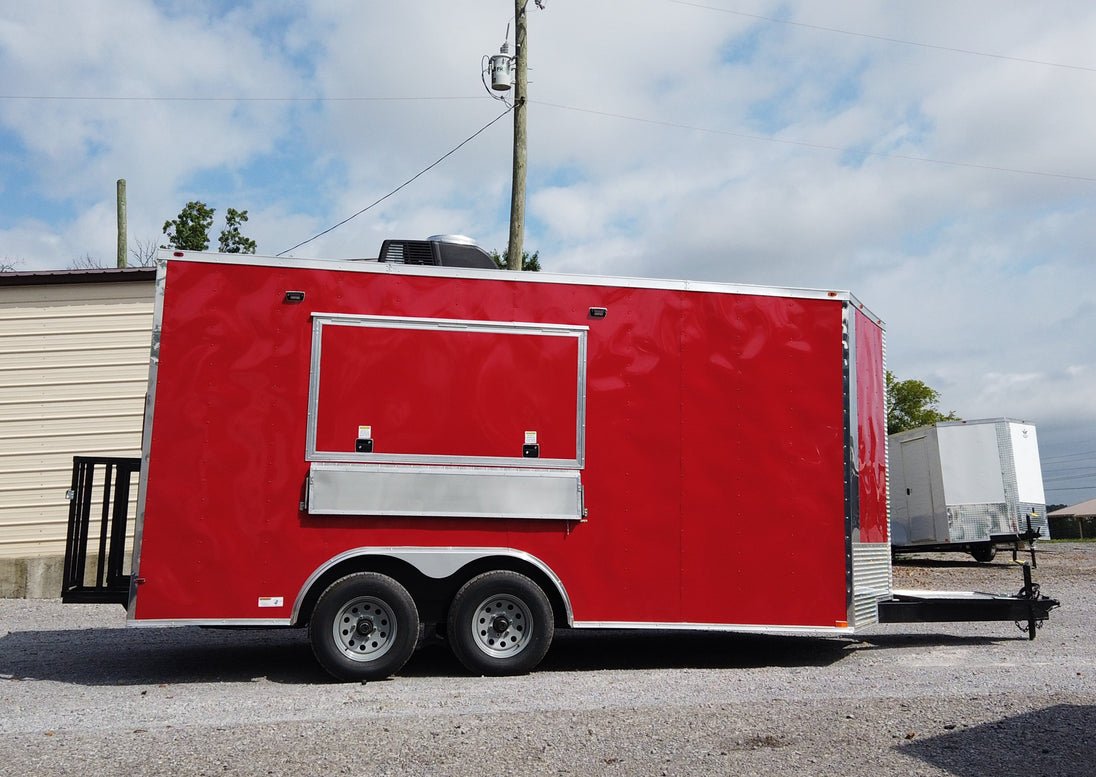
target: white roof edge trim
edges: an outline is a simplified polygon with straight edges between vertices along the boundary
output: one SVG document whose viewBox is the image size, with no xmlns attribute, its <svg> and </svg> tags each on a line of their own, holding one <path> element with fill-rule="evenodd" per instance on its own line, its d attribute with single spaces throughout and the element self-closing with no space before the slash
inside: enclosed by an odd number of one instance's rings
<svg viewBox="0 0 1096 777">
<path fill-rule="evenodd" d="M 587 286 L 613 286 L 635 288 L 811 299 L 832 300 L 850 303 L 880 326 L 885 328 L 882 320 L 867 308 L 849 291 L 843 290 L 775 286 L 735 283 L 633 277 L 516 271 L 409 265 L 371 260 L 287 258 L 246 254 L 226 254 L 159 249 L 159 260 L 182 261 L 268 267 L 281 267 L 420 276 L 487 279 L 539 283 L 559 283 Z"/>
</svg>

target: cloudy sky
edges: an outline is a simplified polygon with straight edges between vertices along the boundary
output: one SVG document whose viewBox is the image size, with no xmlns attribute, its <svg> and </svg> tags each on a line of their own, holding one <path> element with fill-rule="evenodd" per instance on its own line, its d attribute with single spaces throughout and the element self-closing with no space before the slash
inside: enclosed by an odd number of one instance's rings
<svg viewBox="0 0 1096 777">
<path fill-rule="evenodd" d="M 970 419 L 1010 415 L 1038 425 L 1048 502 L 1074 503 L 1096 496 L 1096 92 L 1096 5 L 1089 0 L 1060 0 L 1049 6 L 1018 0 L 920 0 L 916 3 L 747 0 L 549 0 L 544 11 L 529 4 L 530 109 L 526 247 L 551 271 L 850 289 L 888 323 L 888 366 L 900 378 L 919 378 L 942 392 L 941 408 Z M 130 246 L 162 242 L 161 227 L 190 200 L 202 200 L 222 215 L 228 206 L 249 211 L 248 234 L 266 255 L 287 250 L 389 194 L 485 127 L 507 109 L 481 85 L 482 57 L 499 51 L 514 12 L 512 0 L 422 2 L 253 0 L 0 0 L 0 262 L 20 270 L 64 268 L 87 258 L 113 265 L 116 241 L 115 181 L 127 179 Z M 513 124 L 507 115 L 385 201 L 290 255 L 333 258 L 375 256 L 383 238 L 461 232 L 490 249 L 506 248 Z"/>
</svg>

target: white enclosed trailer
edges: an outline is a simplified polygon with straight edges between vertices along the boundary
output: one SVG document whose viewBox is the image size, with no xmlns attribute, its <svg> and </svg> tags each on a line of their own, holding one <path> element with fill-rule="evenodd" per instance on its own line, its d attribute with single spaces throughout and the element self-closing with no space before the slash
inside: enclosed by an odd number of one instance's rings
<svg viewBox="0 0 1096 777">
<path fill-rule="evenodd" d="M 971 553 L 978 561 L 991 561 L 998 546 L 1016 547 L 1019 542 L 1049 535 L 1036 431 L 1034 424 L 1005 418 L 970 421 L 944 422 L 890 435 L 890 523 L 893 548 L 897 551 L 952 550 Z"/>
</svg>

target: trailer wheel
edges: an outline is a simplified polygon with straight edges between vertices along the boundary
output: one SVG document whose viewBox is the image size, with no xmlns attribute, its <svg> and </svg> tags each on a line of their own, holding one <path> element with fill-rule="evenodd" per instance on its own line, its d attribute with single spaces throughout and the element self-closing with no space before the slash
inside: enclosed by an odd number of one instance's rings
<svg viewBox="0 0 1096 777">
<path fill-rule="evenodd" d="M 399 671 L 414 652 L 419 634 L 419 617 L 414 601 L 405 588 L 394 579 L 381 574 L 366 572 L 347 576 L 332 583 L 320 597 L 310 619 L 309 635 L 314 654 L 323 668 L 338 679 L 352 681 L 383 679 Z"/>
<path fill-rule="evenodd" d="M 512 675 L 526 673 L 539 664 L 550 646 L 554 632 L 554 621 L 551 606 L 542 589 L 526 576 L 511 571 L 494 571 L 482 574 L 468 581 L 457 593 L 450 608 L 447 623 L 447 637 L 454 654 L 469 671 L 485 675 Z"/>
<path fill-rule="evenodd" d="M 987 543 L 975 547 L 970 551 L 972 556 L 977 562 L 984 563 L 992 562 L 996 555 L 996 547 L 991 543 Z"/>
</svg>

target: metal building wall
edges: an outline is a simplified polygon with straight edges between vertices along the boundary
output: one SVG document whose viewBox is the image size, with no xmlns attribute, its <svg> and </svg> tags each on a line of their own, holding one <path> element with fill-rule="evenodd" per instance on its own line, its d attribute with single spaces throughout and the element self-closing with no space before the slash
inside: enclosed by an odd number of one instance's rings
<svg viewBox="0 0 1096 777">
<path fill-rule="evenodd" d="M 0 595 L 27 595 L 19 590 L 19 560 L 64 556 L 68 503 L 65 496 L 71 482 L 72 455 L 139 456 L 143 403 L 147 381 L 155 276 L 151 270 L 107 271 L 0 275 Z"/>
</svg>

